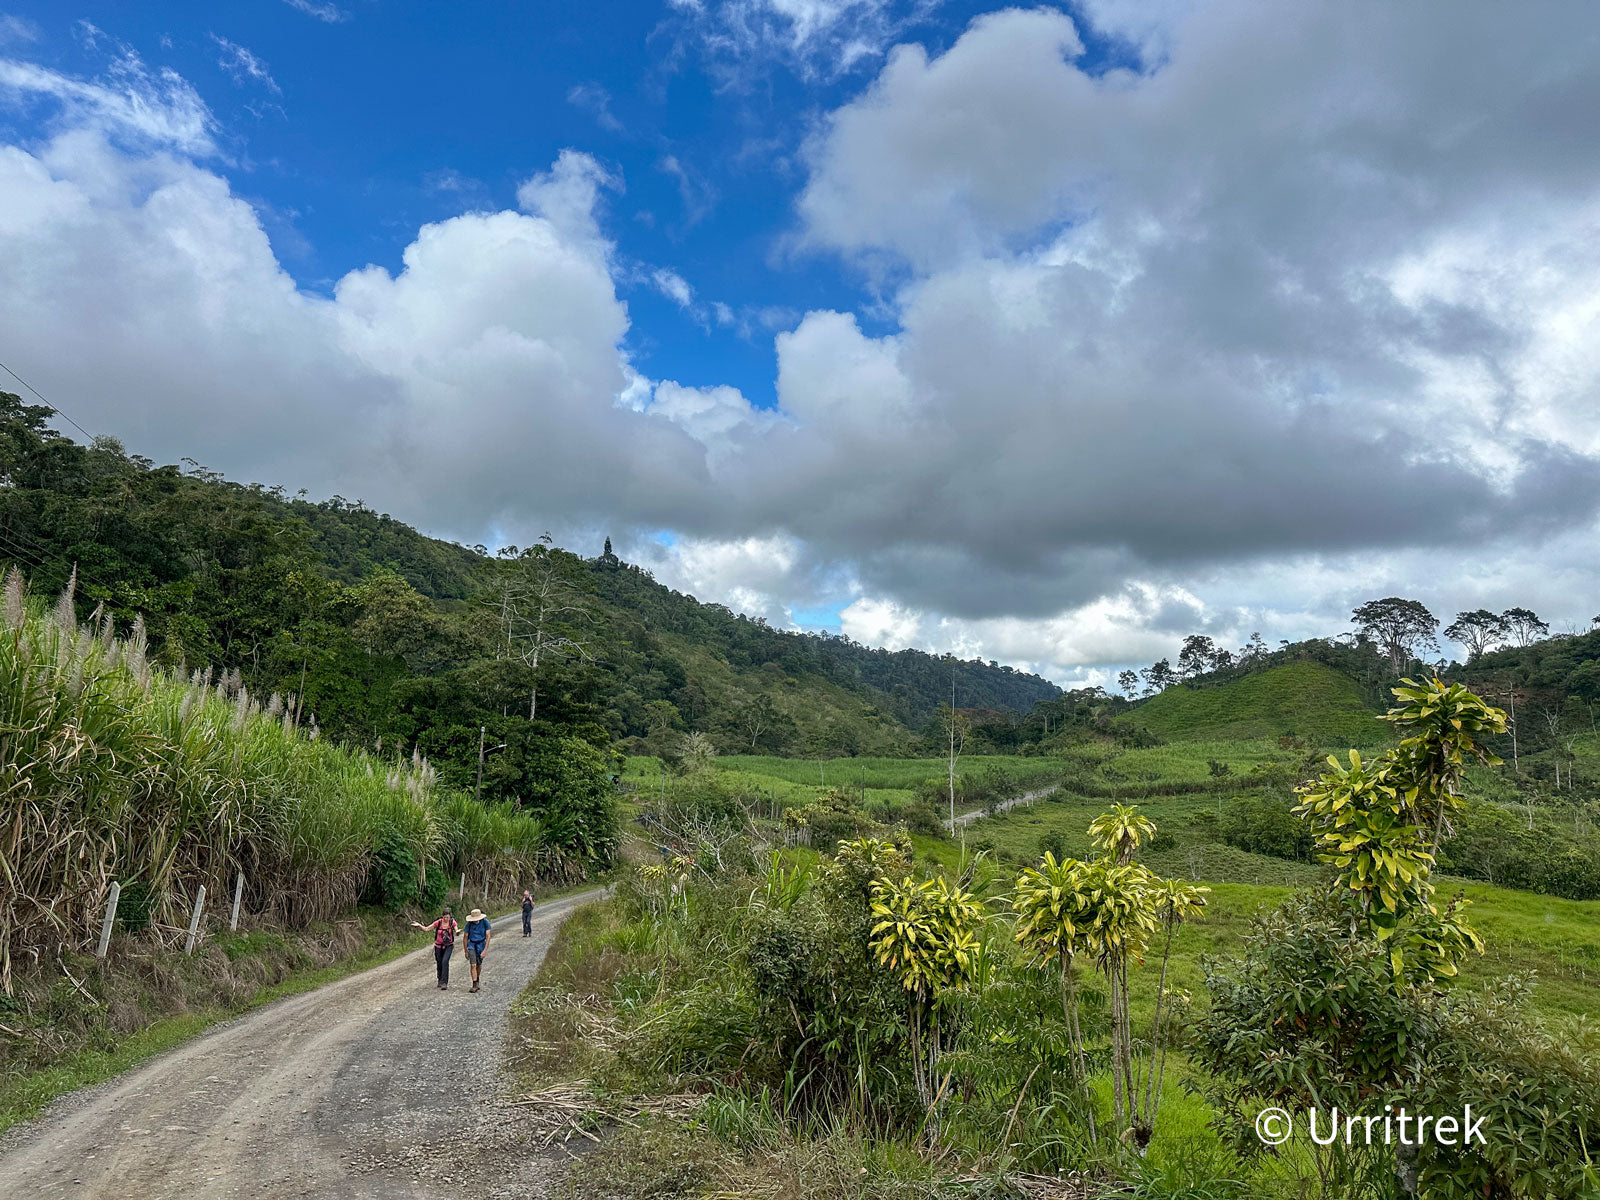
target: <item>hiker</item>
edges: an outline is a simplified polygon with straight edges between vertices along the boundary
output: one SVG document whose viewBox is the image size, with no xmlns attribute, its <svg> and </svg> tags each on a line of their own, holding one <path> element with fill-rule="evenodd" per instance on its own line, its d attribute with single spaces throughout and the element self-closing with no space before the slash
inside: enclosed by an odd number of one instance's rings
<svg viewBox="0 0 1600 1200">
<path fill-rule="evenodd" d="M 531 926 L 534 903 L 530 890 L 525 890 L 521 905 L 523 929 L 523 938 L 531 937 Z"/>
<path fill-rule="evenodd" d="M 491 932 L 490 920 L 479 908 L 473 908 L 469 914 L 465 927 L 467 941 L 466 954 L 472 980 L 470 991 L 475 993 L 479 991 L 482 960 L 489 943 Z"/>
<path fill-rule="evenodd" d="M 447 990 L 449 978 L 449 967 L 456 935 L 459 927 L 453 918 L 450 907 L 444 906 L 441 917 L 434 922 L 425 925 L 417 922 L 411 922 L 413 927 L 423 930 L 433 930 L 435 938 L 434 946 L 436 963 L 437 987 L 441 990 Z"/>
</svg>

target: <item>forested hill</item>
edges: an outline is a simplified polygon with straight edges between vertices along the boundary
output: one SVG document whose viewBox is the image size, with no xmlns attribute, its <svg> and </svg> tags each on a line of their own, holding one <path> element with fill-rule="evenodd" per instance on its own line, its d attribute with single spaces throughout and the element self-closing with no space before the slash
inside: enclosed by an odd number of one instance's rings
<svg viewBox="0 0 1600 1200">
<path fill-rule="evenodd" d="M 598 743 L 635 738 L 664 749 L 694 729 L 726 748 L 784 753 L 837 754 L 905 751 L 955 681 L 958 706 L 1023 711 L 1060 691 L 1039 677 L 978 661 L 959 661 L 910 650 L 888 653 L 838 638 L 782 631 L 664 587 L 643 570 L 607 554 L 588 559 L 543 545 L 505 557 L 428 538 L 400 521 L 340 497 L 317 503 L 275 487 L 231 482 L 197 465 L 157 466 L 105 438 L 83 447 L 50 429 L 50 411 L 0 392 L 0 556 L 20 566 L 36 591 L 58 592 L 76 566 L 81 614 L 103 602 L 124 630 L 143 618 L 155 653 L 168 662 L 240 670 L 255 692 L 299 693 L 329 735 L 417 747 L 462 779 L 475 770 L 480 726 L 490 727 L 486 791 L 509 791 L 550 734 L 578 734 Z M 548 621 L 533 620 L 540 588 L 554 597 Z"/>
</svg>

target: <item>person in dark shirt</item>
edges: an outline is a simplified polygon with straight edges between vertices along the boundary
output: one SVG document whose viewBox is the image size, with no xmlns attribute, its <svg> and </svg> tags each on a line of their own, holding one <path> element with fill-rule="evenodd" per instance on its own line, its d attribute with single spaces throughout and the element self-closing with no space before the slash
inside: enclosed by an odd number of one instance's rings
<svg viewBox="0 0 1600 1200">
<path fill-rule="evenodd" d="M 459 927 L 452 917 L 450 908 L 446 905 L 440 918 L 426 925 L 415 922 L 411 923 L 414 928 L 433 931 L 435 938 L 434 944 L 436 965 L 437 987 L 441 990 L 448 990 L 449 967 L 456 935 Z"/>
<path fill-rule="evenodd" d="M 480 984 L 482 961 L 489 944 L 491 933 L 491 925 L 487 916 L 475 907 L 469 914 L 464 929 L 466 936 L 466 954 L 471 974 L 472 984 L 470 991 L 475 993 L 480 990 Z"/>
<path fill-rule="evenodd" d="M 531 924 L 534 907 L 534 902 L 530 891 L 525 890 L 522 900 L 521 909 L 522 913 L 523 937 L 531 937 Z"/>
</svg>

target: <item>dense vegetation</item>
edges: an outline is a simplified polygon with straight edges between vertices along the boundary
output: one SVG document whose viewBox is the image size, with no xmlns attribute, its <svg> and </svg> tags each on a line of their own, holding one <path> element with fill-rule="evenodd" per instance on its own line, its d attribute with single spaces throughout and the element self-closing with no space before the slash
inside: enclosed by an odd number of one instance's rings
<svg viewBox="0 0 1600 1200">
<path fill-rule="evenodd" d="M 5 730 L 0 780 L 7 808 L 0 836 L 0 989 L 10 994 L 17 955 L 89 942 L 113 881 L 121 885 L 123 925 L 182 927 L 200 885 L 220 899 L 241 870 L 247 882 L 246 912 L 272 915 L 291 928 L 351 912 L 361 898 L 392 908 L 437 903 L 460 874 L 497 895 L 539 880 L 567 880 L 611 861 L 617 830 L 605 756 L 580 738 L 561 739 L 546 783 L 547 801 L 536 809 L 483 803 L 441 784 L 425 757 L 351 750 L 325 739 L 292 697 L 255 695 L 234 672 L 169 669 L 150 659 L 142 625 L 120 640 L 104 615 L 79 624 L 70 586 L 49 611 L 30 606 L 19 572 L 6 578 L 0 628 L 0 724 Z"/>
<path fill-rule="evenodd" d="M 0 392 L 0 557 L 19 564 L 41 592 L 54 594 L 76 570 L 79 617 L 100 605 L 124 634 L 141 617 L 155 663 L 236 672 L 256 694 L 294 693 L 330 737 L 375 748 L 421 749 L 451 785 L 476 788 L 480 742 L 486 747 L 482 794 L 488 799 L 538 803 L 563 738 L 577 737 L 604 751 L 618 738 L 659 749 L 691 729 L 711 736 L 722 750 L 833 755 L 908 750 L 953 683 L 964 706 L 1024 709 L 1059 692 L 1044 680 L 989 663 L 869 649 L 844 639 L 787 632 L 667 589 L 609 552 L 587 560 L 544 543 L 489 552 L 431 540 L 390 517 L 338 496 L 319 503 L 256 484 L 238 485 L 198 466 L 157 466 L 106 438 L 84 447 L 52 431 L 47 410 Z"/>
<path fill-rule="evenodd" d="M 1439 683 L 1402 691 L 1384 753 L 1342 756 L 1306 785 L 1314 750 L 1291 739 L 1142 749 L 1097 742 L 1063 764 L 1058 798 L 971 827 L 975 858 L 950 839 L 879 827 L 858 809 L 835 850 L 793 848 L 792 824 L 743 803 L 704 761 L 670 782 L 651 808 L 653 853 L 607 905 L 581 919 L 521 1010 L 533 1084 L 584 1077 L 599 1089 L 591 1103 L 660 1090 L 699 1093 L 693 1155 L 666 1129 L 636 1129 L 581 1171 L 575 1194 L 619 1195 L 715 1192 L 849 1196 L 1096 1195 L 1276 1197 L 1580 1197 L 1597 1184 L 1587 1148 L 1600 1128 L 1600 1052 L 1590 1027 L 1563 1014 L 1589 1010 L 1600 947 L 1589 906 L 1478 889 L 1455 896 L 1433 874 L 1433 847 L 1461 820 L 1470 781 L 1497 769 L 1489 747 L 1505 716 L 1463 690 Z M 1272 1152 L 1253 1133 L 1263 1105 L 1369 1114 L 1390 1103 L 1419 1111 L 1491 1113 L 1486 1147 L 1321 1148 L 1303 1134 Z M 1300 862 L 1206 851 L 1226 789 L 1250 778 L 1287 792 L 1283 816 L 1299 827 Z M 1141 809 L 1081 793 L 1111 787 L 1150 797 Z M 760 774 L 762 762 L 744 758 L 727 775 L 737 782 Z M 1261 873 L 1299 890 L 1238 884 Z M 879 783 L 911 783 L 882 763 L 873 774 Z M 1532 965 L 1548 978 L 1536 991 L 1522 969 Z"/>
</svg>

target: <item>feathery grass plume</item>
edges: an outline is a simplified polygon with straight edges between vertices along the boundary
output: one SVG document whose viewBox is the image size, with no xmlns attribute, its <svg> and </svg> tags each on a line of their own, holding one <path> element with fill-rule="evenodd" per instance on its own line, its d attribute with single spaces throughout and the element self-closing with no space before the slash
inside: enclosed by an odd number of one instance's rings
<svg viewBox="0 0 1600 1200">
<path fill-rule="evenodd" d="M 282 699 L 278 693 L 274 691 L 270 695 L 266 710 L 266 714 L 275 720 L 283 714 L 284 708 Z"/>
<path fill-rule="evenodd" d="M 75 593 L 77 580 L 76 565 L 74 564 L 69 579 L 58 598 L 54 613 L 54 618 L 57 625 L 64 632 L 75 633 L 77 629 L 77 621 L 75 603 Z"/>
<path fill-rule="evenodd" d="M 16 566 L 12 564 L 6 575 L 4 589 L 4 615 L 7 627 L 13 630 L 21 629 L 26 613 L 25 597 L 26 591 L 25 580 Z"/>
<path fill-rule="evenodd" d="M 203 685 L 208 689 L 211 687 L 214 675 L 214 668 L 212 664 L 207 664 L 204 670 L 202 681 Z"/>
<path fill-rule="evenodd" d="M 15 959 L 37 959 L 48 946 L 92 946 L 110 884 L 138 880 L 150 888 L 156 926 L 182 927 L 189 898 L 200 884 L 221 894 L 242 862 L 251 864 L 251 904 L 298 926 L 351 912 L 380 853 L 399 842 L 416 859 L 419 889 L 430 872 L 464 873 L 509 887 L 530 876 L 565 881 L 581 875 L 583 847 L 558 826 L 509 807 L 476 804 L 469 794 L 441 787 L 432 764 L 419 753 L 394 763 L 392 782 L 369 756 L 323 740 L 312 713 L 309 731 L 260 710 L 242 686 L 233 701 L 210 669 L 182 674 L 153 669 L 131 637 L 106 648 L 61 625 L 50 606 L 28 603 L 20 574 L 6 578 L 7 604 L 20 603 L 11 636 L 0 638 L 0 725 L 11 731 L 0 743 L 0 794 L 8 798 L 0 847 L 0 987 L 9 989 Z"/>
<path fill-rule="evenodd" d="M 136 616 L 129 637 L 124 644 L 124 660 L 140 685 L 142 689 L 148 690 L 150 674 L 146 657 L 147 647 L 146 628 L 142 614 Z"/>
</svg>

